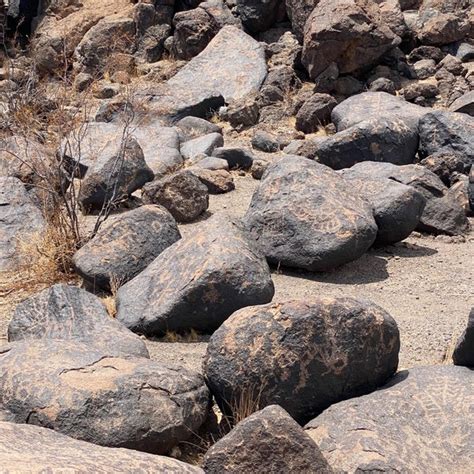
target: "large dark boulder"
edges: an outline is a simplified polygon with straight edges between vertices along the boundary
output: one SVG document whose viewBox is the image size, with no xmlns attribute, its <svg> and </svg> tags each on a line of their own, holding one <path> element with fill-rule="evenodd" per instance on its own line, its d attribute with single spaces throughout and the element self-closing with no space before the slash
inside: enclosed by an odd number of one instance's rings
<svg viewBox="0 0 474 474">
<path fill-rule="evenodd" d="M 194 329 L 205 331 L 212 331 L 219 327 L 234 311 L 246 306 L 268 303 L 273 297 L 274 289 L 267 263 L 257 250 L 254 243 L 237 224 L 224 218 L 217 217 L 206 222 L 189 237 L 182 239 L 166 250 L 145 270 L 119 290 L 117 296 L 117 319 L 134 331 L 149 335 L 160 334 L 169 330 L 176 331 Z"/>
<path fill-rule="evenodd" d="M 240 17 L 245 28 L 253 34 L 267 30 L 274 24 L 278 17 L 281 0 L 269 0 L 265 1 L 257 0 L 236 0 L 236 9 Z"/>
<path fill-rule="evenodd" d="M 163 366 L 148 359 L 124 359 L 111 356 L 92 346 L 77 341 L 43 340 L 33 341 L 29 340 L 9 344 L 0 348 L 0 407 L 12 413 L 15 422 L 33 424 L 49 428 L 74 438 L 109 447 L 123 447 L 160 454 L 168 451 L 181 441 L 185 440 L 200 427 L 208 415 L 209 393 L 201 376 L 180 367 Z"/>
<path fill-rule="evenodd" d="M 23 264 L 27 263 L 24 255 L 22 256 L 20 251 L 22 242 L 25 243 L 35 238 L 40 239 L 46 230 L 46 223 L 40 210 L 36 206 L 30 197 L 24 185 L 18 178 L 12 177 L 0 177 L 0 271 L 11 271 L 16 270 Z"/>
<path fill-rule="evenodd" d="M 136 139 L 127 136 L 119 145 L 114 141 L 106 145 L 97 161 L 93 163 L 81 185 L 78 198 L 79 203 L 84 212 L 100 209 L 105 205 L 116 202 L 127 197 L 140 188 L 147 182 L 153 180 L 154 174 L 145 161 L 143 151 Z"/>
<path fill-rule="evenodd" d="M 208 209 L 209 203 L 209 193 L 207 188 L 190 170 L 184 170 L 154 181 L 146 185 L 143 190 L 143 201 L 148 204 L 158 204 L 167 209 L 178 222 L 190 222 L 197 219 L 200 215 Z"/>
<path fill-rule="evenodd" d="M 355 165 L 352 169 L 357 172 L 371 177 L 391 179 L 414 188 L 425 198 L 426 204 L 418 226 L 418 230 L 435 234 L 459 235 L 465 233 L 469 228 L 469 223 L 466 217 L 464 210 L 456 200 L 448 194 L 448 189 L 435 174 L 424 167 L 419 165 L 410 165 L 398 166 L 388 163 L 364 162 Z"/>
<path fill-rule="evenodd" d="M 467 326 L 465 330 L 457 342 L 453 355 L 453 361 L 455 365 L 461 365 L 470 367 L 474 367 L 474 308 L 472 308 L 469 315 Z"/>
<path fill-rule="evenodd" d="M 110 356 L 125 357 L 149 357 L 145 343 L 137 336 L 116 320 L 109 316 L 102 302 L 94 295 L 77 287 L 60 284 L 56 284 L 25 300 L 16 307 L 8 327 L 8 341 L 44 339 L 70 340 L 88 344 Z"/>
<path fill-rule="evenodd" d="M 444 472 L 448 467 L 451 472 L 469 472 L 472 468 L 474 448 L 474 426 L 472 422 L 472 389 L 474 381 L 474 373 L 469 368 L 449 366 L 432 366 L 412 369 L 398 373 L 388 384 L 374 393 L 335 404 L 305 426 L 306 431 L 317 444 L 334 470 L 338 472 L 378 472 L 382 473 L 405 472 Z"/>
<path fill-rule="evenodd" d="M 358 173 L 352 169 L 342 170 L 342 174 L 365 199 L 371 204 L 378 229 L 376 241 L 377 244 L 392 244 L 404 240 L 417 228 L 426 203 L 425 198 L 414 188 L 390 179 L 372 177 Z"/>
<path fill-rule="evenodd" d="M 400 340 L 397 325 L 393 318 L 382 309 L 369 301 L 346 298 L 320 298 L 306 302 L 292 301 L 242 309 L 234 314 L 211 337 L 203 364 L 206 381 L 222 411 L 231 416 L 239 409 L 239 403 L 252 402 L 259 408 L 272 404 L 278 404 L 300 423 L 307 421 L 333 403 L 351 397 L 366 393 L 382 385 L 397 369 Z"/>
<path fill-rule="evenodd" d="M 165 249 L 181 238 L 180 233 L 173 217 L 167 210 L 159 206 L 146 205 L 125 213 L 100 229 L 96 236 L 82 247 L 74 256 L 73 261 L 76 272 L 92 285 L 110 290 L 111 286 L 119 286 L 130 280 L 143 270 Z"/>
<path fill-rule="evenodd" d="M 333 472 L 316 445 L 295 421 L 288 414 L 285 410 L 276 405 L 271 405 L 241 421 L 233 430 L 209 449 L 206 454 L 203 461 L 203 468 L 207 474 L 235 473 L 235 474 L 256 472 L 285 473 L 317 473 L 324 474 Z"/>
<path fill-rule="evenodd" d="M 440 151 L 459 153 L 464 156 L 474 164 L 474 118 L 465 114 L 440 111 L 434 111 L 426 115 L 419 121 L 420 146 L 419 153 L 421 157 L 425 157 Z"/>
<path fill-rule="evenodd" d="M 302 61 L 312 79 L 316 79 L 321 74 L 333 63 L 337 66 L 340 74 L 348 74 L 374 65 L 382 55 L 400 43 L 400 38 L 381 20 L 379 7 L 376 2 L 367 2 L 359 0 L 320 0 L 315 7 L 306 23 L 304 34 L 304 42 L 302 56 Z"/>
<path fill-rule="evenodd" d="M 2 470 L 6 473 L 14 472 L 57 473 L 67 470 L 78 473 L 93 472 L 107 473 L 118 472 L 126 472 L 147 473 L 158 472 L 192 474 L 203 473 L 202 469 L 168 457 L 153 455 L 132 450 L 102 447 L 95 444 L 79 441 L 46 428 L 30 425 L 5 422 L 0 422 L 0 455 Z"/>
<path fill-rule="evenodd" d="M 419 141 L 417 131 L 412 129 L 403 121 L 397 118 L 385 119 L 377 118 L 360 122 L 320 141 L 315 151 L 315 160 L 334 169 L 348 168 L 359 162 L 366 161 L 378 161 L 402 165 L 414 163 Z"/>
<path fill-rule="evenodd" d="M 402 120 L 412 131 L 416 132 L 420 118 L 432 110 L 430 109 L 412 104 L 399 97 L 383 92 L 367 92 L 350 97 L 342 102 L 333 109 L 332 114 L 332 120 L 336 126 L 338 131 L 346 129 L 356 124 L 369 119 L 383 118 Z"/>
<path fill-rule="evenodd" d="M 330 168 L 299 156 L 286 156 L 268 167 L 259 186 L 254 194 L 249 208 L 244 218 L 245 226 L 258 243 L 268 260 L 274 264 L 300 268 L 312 271 L 326 271 L 358 258 L 371 247 L 376 237 L 377 228 L 370 205 L 353 190 L 351 184 Z"/>
</svg>

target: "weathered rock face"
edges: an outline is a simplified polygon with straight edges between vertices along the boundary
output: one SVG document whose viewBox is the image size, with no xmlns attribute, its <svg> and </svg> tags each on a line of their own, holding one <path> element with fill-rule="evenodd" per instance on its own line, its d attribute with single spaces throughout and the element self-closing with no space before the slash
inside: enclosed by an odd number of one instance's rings
<svg viewBox="0 0 474 474">
<path fill-rule="evenodd" d="M 422 44 L 431 44 L 442 45 L 461 40 L 471 32 L 472 27 L 474 3 L 470 0 L 423 0 L 419 12 L 419 17 L 417 23 L 417 35 Z"/>
<path fill-rule="evenodd" d="M 404 240 L 417 228 L 426 203 L 425 198 L 417 191 L 413 187 L 402 184 L 390 179 L 380 178 L 374 178 L 356 172 L 351 169 L 347 169 L 342 172 L 343 177 L 350 182 L 361 195 L 365 199 L 372 205 L 375 219 L 378 229 L 376 243 L 381 244 L 392 244 Z"/>
<path fill-rule="evenodd" d="M 385 53 L 398 44 L 400 40 L 386 25 L 377 18 L 376 11 L 379 7 L 375 2 L 367 6 L 364 1 L 354 0 L 320 0 L 307 21 L 304 32 L 304 42 L 302 56 L 302 60 L 311 78 L 315 79 L 333 63 L 337 65 L 340 74 L 347 74 L 372 65 Z"/>
<path fill-rule="evenodd" d="M 420 164 L 436 174 L 446 186 L 450 186 L 455 173 L 459 173 L 468 174 L 471 164 L 469 157 L 462 154 L 450 151 L 449 152 L 449 147 L 447 151 L 442 150 L 427 157 L 420 161 Z"/>
<path fill-rule="evenodd" d="M 46 224 L 41 212 L 34 204 L 30 198 L 23 184 L 19 179 L 12 177 L 0 177 L 0 271 L 12 271 L 18 268 L 24 262 L 19 254 L 19 250 L 21 246 L 21 242 L 26 242 L 33 236 L 42 234 L 46 229 Z"/>
<path fill-rule="evenodd" d="M 236 2 L 239 15 L 245 28 L 252 33 L 256 33 L 268 30 L 275 22 L 278 16 L 281 0 L 269 0 L 265 1 L 253 0 L 237 0 Z"/>
<path fill-rule="evenodd" d="M 311 472 L 324 474 L 332 471 L 316 445 L 304 432 L 300 426 L 289 416 L 287 412 L 277 405 L 271 405 L 258 412 L 251 415 L 237 425 L 230 433 L 220 440 L 209 449 L 204 458 L 203 465 L 205 472 L 210 474 L 254 472 L 264 471 L 277 473 L 290 472 Z"/>
<path fill-rule="evenodd" d="M 411 369 L 400 372 L 382 389 L 365 396 L 345 401 L 332 406 L 305 426 L 306 431 L 317 444 L 334 470 L 345 472 L 436 472 L 445 470 L 448 465 L 453 472 L 468 472 L 474 460 L 474 434 L 472 422 L 472 389 L 474 374 L 467 368 L 448 366 L 436 366 Z"/>
<path fill-rule="evenodd" d="M 320 94 L 318 93 L 311 96 L 302 106 L 299 110 L 296 116 L 296 121 L 295 128 L 306 133 L 312 133 L 316 131 L 319 126 L 327 124 L 330 120 L 332 111 L 337 104 L 337 102 L 333 97 L 328 94 Z"/>
<path fill-rule="evenodd" d="M 82 342 L 102 351 L 109 356 L 126 357 L 149 357 L 145 343 L 138 337 L 114 319 L 110 317 L 99 299 L 94 295 L 76 287 L 61 284 L 57 284 L 25 300 L 16 307 L 8 328 L 8 341 L 43 339 L 52 339 L 69 340 Z"/>
<path fill-rule="evenodd" d="M 370 205 L 357 194 L 352 192 L 352 185 L 331 169 L 302 157 L 287 156 L 268 167 L 244 217 L 245 226 L 256 240 L 267 258 L 271 263 L 300 268 L 312 271 L 325 271 L 358 258 L 373 244 L 377 233 L 377 229 Z"/>
<path fill-rule="evenodd" d="M 122 472 L 131 471 L 145 473 L 159 472 L 176 473 L 204 473 L 201 469 L 168 457 L 153 455 L 125 449 L 107 448 L 83 441 L 79 441 L 48 429 L 30 425 L 0 422 L 0 456 L 4 472 L 61 472 L 66 468 L 74 472 Z"/>
<path fill-rule="evenodd" d="M 188 160 L 202 154 L 211 155 L 215 148 L 223 146 L 224 142 L 222 134 L 214 132 L 201 136 L 197 137 L 185 142 L 181 146 L 181 152 L 185 160 Z"/>
<path fill-rule="evenodd" d="M 331 136 L 319 141 L 315 151 L 315 157 L 317 161 L 334 169 L 348 168 L 361 161 L 379 161 L 402 165 L 413 163 L 416 156 L 419 140 L 417 131 L 412 129 L 403 121 L 397 118 L 387 119 L 376 118 L 360 122 Z"/>
<path fill-rule="evenodd" d="M 128 196 L 147 182 L 152 180 L 154 176 L 153 172 L 146 164 L 141 147 L 134 138 L 127 137 L 117 148 L 117 143 L 107 144 L 100 157 L 89 169 L 80 189 L 78 200 L 82 209 L 86 212 L 93 209 L 100 209 L 105 203 L 118 201 Z"/>
<path fill-rule="evenodd" d="M 399 332 L 395 321 L 383 310 L 369 301 L 346 298 L 333 299 L 325 298 L 305 302 L 293 301 L 243 309 L 235 313 L 211 337 L 204 362 L 204 373 L 209 387 L 223 411 L 231 414 L 240 401 L 249 398 L 261 408 L 271 404 L 278 404 L 300 423 L 306 421 L 337 401 L 369 392 L 384 383 L 397 370 L 399 345 Z"/>
<path fill-rule="evenodd" d="M 222 218 L 215 218 L 204 223 L 192 237 L 182 239 L 166 250 L 144 271 L 118 291 L 117 300 L 117 319 L 134 331 L 150 335 L 163 333 L 167 330 L 186 330 L 192 328 L 204 331 L 213 331 L 235 311 L 245 306 L 268 303 L 273 296 L 274 289 L 268 266 L 246 234 L 235 223 L 226 221 Z"/>
<path fill-rule="evenodd" d="M 439 151 L 446 151 L 457 152 L 465 156 L 474 164 L 474 118 L 465 114 L 440 111 L 435 111 L 426 115 L 421 119 L 419 124 L 420 144 L 419 153 L 423 158 Z"/>
<path fill-rule="evenodd" d="M 202 213 L 206 211 L 209 205 L 209 193 L 207 188 L 194 174 L 189 171 L 185 170 L 152 182 L 146 185 L 143 190 L 143 202 L 151 204 L 158 204 L 166 208 L 177 221 L 182 222 L 190 222 L 198 218 Z"/>
<path fill-rule="evenodd" d="M 229 192 L 235 189 L 235 185 L 231 174 L 227 171 L 223 169 L 213 170 L 209 169 L 191 168 L 190 170 L 194 175 L 198 177 L 201 182 L 207 187 L 209 194 L 221 194 Z"/>
<path fill-rule="evenodd" d="M 464 113 L 474 118 L 474 90 L 466 93 L 453 102 L 449 108 L 450 112 L 455 112 Z"/>
<path fill-rule="evenodd" d="M 426 199 L 426 204 L 418 226 L 420 231 L 437 234 L 442 233 L 450 235 L 462 234 L 468 230 L 469 224 L 462 207 L 448 194 L 448 190 L 436 175 L 424 167 L 417 165 L 398 166 L 387 163 L 364 162 L 355 165 L 352 169 L 356 172 L 378 178 L 385 177 L 413 187 Z"/>
<path fill-rule="evenodd" d="M 0 406 L 14 414 L 14 422 L 33 424 L 49 428 L 72 437 L 104 446 L 121 447 L 156 453 L 165 453 L 180 441 L 185 440 L 200 427 L 208 413 L 209 394 L 201 376 L 181 368 L 166 367 L 146 359 L 126 359 L 111 357 L 87 344 L 76 341 L 43 340 L 18 342 L 4 346 L 0 351 Z"/>
<path fill-rule="evenodd" d="M 261 44 L 256 41 L 241 30 L 233 26 L 226 26 L 219 31 L 203 52 L 194 58 L 163 86 L 152 89 L 144 89 L 141 93 L 151 98 L 150 108 L 158 115 L 167 117 L 172 120 L 177 120 L 187 115 L 204 117 L 210 114 L 211 109 L 216 110 L 226 102 L 230 102 L 241 99 L 258 91 L 266 76 L 267 72 L 264 50 Z M 247 73 L 252 70 L 252 74 Z"/>
<path fill-rule="evenodd" d="M 453 361 L 455 365 L 461 365 L 469 367 L 474 367 L 474 308 L 472 308 L 469 315 L 468 322 L 466 329 L 461 336 L 458 341 L 453 354 Z"/>
<path fill-rule="evenodd" d="M 111 289 L 111 279 L 114 285 L 121 285 L 130 280 L 143 270 L 165 249 L 181 238 L 175 219 L 167 210 L 159 206 L 147 205 L 125 213 L 108 225 L 101 228 L 96 236 L 75 253 L 73 261 L 76 271 L 86 280 L 93 285 L 106 289 Z"/>
<path fill-rule="evenodd" d="M 304 33 L 304 29 L 306 22 L 310 16 L 315 7 L 319 2 L 319 0 L 286 0 L 286 8 L 288 16 L 291 22 L 293 32 L 296 36 L 300 42 L 303 42 Z"/>
<path fill-rule="evenodd" d="M 189 116 L 182 119 L 176 123 L 176 126 L 179 130 L 182 138 L 181 141 L 186 142 L 195 138 L 213 133 L 218 133 L 222 134 L 222 130 L 221 127 L 213 123 L 198 117 Z"/>
<path fill-rule="evenodd" d="M 431 109 L 412 104 L 400 98 L 384 92 L 366 92 L 351 97 L 347 99 L 334 108 L 332 114 L 332 120 L 335 124 L 338 131 L 343 130 L 368 119 L 384 118 L 393 119 L 398 119 L 404 121 L 411 130 L 416 131 L 421 117 L 431 111 Z"/>
</svg>

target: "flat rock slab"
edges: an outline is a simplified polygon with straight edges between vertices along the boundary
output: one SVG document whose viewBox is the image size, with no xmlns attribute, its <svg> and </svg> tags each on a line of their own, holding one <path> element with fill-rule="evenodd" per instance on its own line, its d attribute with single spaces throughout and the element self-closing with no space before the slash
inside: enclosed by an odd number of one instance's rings
<svg viewBox="0 0 474 474">
<path fill-rule="evenodd" d="M 107 354 L 119 357 L 149 357 L 148 351 L 144 342 L 137 336 L 116 320 L 109 316 L 102 302 L 94 295 L 80 288 L 61 284 L 57 284 L 23 301 L 16 307 L 8 328 L 8 341 L 43 339 L 49 339 L 72 340 L 82 342 L 101 350 Z"/>
<path fill-rule="evenodd" d="M 0 461 L 2 473 L 6 474 L 24 472 L 41 474 L 46 472 L 57 473 L 63 472 L 86 473 L 104 473 L 133 472 L 143 474 L 153 474 L 159 472 L 182 474 L 203 473 L 202 469 L 168 457 L 148 454 L 126 449 L 108 448 L 77 440 L 48 429 L 37 426 L 4 422 L 0 422 Z"/>
<path fill-rule="evenodd" d="M 435 366 L 411 369 L 399 373 L 383 388 L 371 394 L 341 402 L 331 407 L 306 425 L 305 429 L 319 447 L 333 469 L 338 472 L 444 472 L 471 472 L 474 461 L 474 426 L 472 422 L 474 397 L 474 372 L 468 368 L 451 366 Z"/>
<path fill-rule="evenodd" d="M 76 272 L 93 286 L 108 289 L 125 284 L 148 266 L 161 252 L 181 238 L 175 219 L 164 207 L 152 205 L 145 205 L 121 215 L 111 223 L 104 225 L 93 239 L 86 243 L 74 256 L 73 261 Z"/>
<path fill-rule="evenodd" d="M 244 218 L 245 226 L 258 243 L 266 257 L 272 264 L 300 268 L 312 271 L 326 271 L 358 258 L 370 248 L 376 238 L 377 228 L 371 207 L 357 192 L 353 192 L 352 185 L 336 172 L 325 166 L 300 156 L 286 156 L 268 167 L 259 186 L 254 194 L 249 208 Z"/>
<path fill-rule="evenodd" d="M 33 237 L 42 235 L 46 229 L 46 223 L 41 212 L 32 201 L 24 185 L 18 178 L 12 177 L 0 177 L 0 271 L 13 271 L 17 269 L 25 263 L 20 253 L 21 246 L 22 242 L 26 243 Z"/>
<path fill-rule="evenodd" d="M 7 344 L 0 349 L 0 408 L 11 412 L 15 422 L 31 424 L 46 427 L 78 439 L 109 447 L 124 447 L 141 451 L 163 454 L 198 430 L 208 415 L 209 393 L 201 376 L 180 367 L 163 366 L 147 359 L 127 359 L 111 357 L 87 344 L 76 341 L 43 340 L 33 341 L 29 340 Z"/>
<path fill-rule="evenodd" d="M 268 265 L 250 238 L 237 223 L 217 217 L 203 223 L 192 235 L 179 241 L 166 250 L 135 278 L 119 289 L 117 296 L 117 319 L 133 331 L 149 335 L 161 334 L 169 330 L 173 331 L 188 330 L 192 328 L 203 331 L 213 331 L 235 311 L 245 306 L 268 303 L 273 298 L 274 290 Z"/>
<path fill-rule="evenodd" d="M 243 98 L 253 93 L 257 93 L 267 74 L 267 70 L 264 50 L 262 45 L 238 28 L 233 26 L 224 26 L 202 52 L 194 58 L 164 85 L 157 88 L 141 90 L 141 94 L 151 97 L 150 108 L 156 115 L 166 117 L 174 121 L 182 118 L 187 115 L 208 116 L 211 109 L 215 110 L 220 106 Z"/>
</svg>

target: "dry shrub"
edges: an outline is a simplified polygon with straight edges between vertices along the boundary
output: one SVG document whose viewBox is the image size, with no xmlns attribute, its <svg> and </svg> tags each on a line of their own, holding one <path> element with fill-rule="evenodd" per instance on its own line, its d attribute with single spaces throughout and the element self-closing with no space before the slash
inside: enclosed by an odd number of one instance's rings
<svg viewBox="0 0 474 474">
<path fill-rule="evenodd" d="M 180 343 L 192 343 L 201 342 L 202 338 L 199 333 L 195 330 L 191 328 L 190 330 L 182 333 L 178 333 L 174 331 L 167 331 L 161 340 L 162 342 L 175 343 L 179 342 Z"/>
</svg>

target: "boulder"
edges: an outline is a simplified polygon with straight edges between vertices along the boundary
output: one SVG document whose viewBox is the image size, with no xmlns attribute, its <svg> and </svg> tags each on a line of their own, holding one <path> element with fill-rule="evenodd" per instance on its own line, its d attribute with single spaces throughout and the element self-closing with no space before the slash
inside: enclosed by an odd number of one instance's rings
<svg viewBox="0 0 474 474">
<path fill-rule="evenodd" d="M 371 247 L 376 237 L 377 228 L 370 205 L 352 190 L 352 185 L 341 176 L 329 168 L 302 157 L 294 156 L 286 156 L 268 167 L 253 197 L 249 208 L 244 218 L 245 225 L 262 249 L 269 262 L 313 271 L 326 271 L 358 258 Z"/>
<path fill-rule="evenodd" d="M 118 320 L 134 331 L 149 335 L 160 334 L 168 330 L 175 331 L 194 329 L 202 331 L 213 331 L 235 311 L 246 306 L 268 303 L 273 298 L 274 290 L 268 265 L 255 248 L 253 243 L 235 222 L 227 221 L 223 218 L 215 217 L 205 223 L 188 238 L 182 239 L 166 250 L 145 270 L 131 281 L 119 289 L 117 297 Z"/>
<path fill-rule="evenodd" d="M 302 43 L 304 38 L 304 31 L 305 25 L 313 10 L 320 0 L 307 0 L 303 1 L 299 0 L 286 0 L 286 8 L 288 16 L 291 22 L 292 30 L 300 42 Z"/>
<path fill-rule="evenodd" d="M 384 118 L 402 120 L 412 131 L 416 132 L 419 119 L 432 110 L 408 102 L 399 97 L 383 92 L 366 92 L 349 98 L 339 104 L 333 109 L 332 116 L 332 120 L 336 126 L 338 131 L 343 130 L 368 119 Z"/>
<path fill-rule="evenodd" d="M 222 170 L 229 171 L 229 163 L 224 159 L 218 158 L 213 156 L 209 156 L 202 154 L 197 156 L 193 159 L 188 162 L 193 165 L 189 169 L 193 170 L 197 168 L 211 171 Z"/>
<path fill-rule="evenodd" d="M 315 79 L 321 74 L 333 63 L 337 66 L 340 74 L 348 74 L 374 65 L 381 56 L 400 43 L 400 39 L 380 18 L 379 6 L 374 2 L 370 3 L 362 0 L 320 0 L 315 7 L 306 23 L 302 56 L 302 62 L 307 69 L 311 79 Z"/>
<path fill-rule="evenodd" d="M 474 164 L 474 118 L 466 114 L 438 111 L 434 111 L 425 115 L 420 121 L 419 126 L 420 142 L 419 153 L 421 157 L 425 157 L 440 151 L 456 152 L 466 156 Z"/>
<path fill-rule="evenodd" d="M 460 365 L 470 367 L 474 367 L 474 308 L 472 308 L 469 315 L 467 326 L 465 330 L 458 340 L 453 354 L 453 361 L 455 365 Z"/>
<path fill-rule="evenodd" d="M 158 204 L 167 209 L 178 222 L 192 222 L 208 209 L 209 203 L 209 194 L 207 189 L 195 175 L 188 170 L 184 170 L 154 181 L 146 185 L 143 190 L 143 201 L 147 204 Z"/>
<path fill-rule="evenodd" d="M 361 196 L 371 204 L 378 229 L 376 243 L 384 245 L 391 244 L 404 240 L 417 228 L 426 203 L 425 198 L 414 188 L 390 179 L 370 177 L 356 172 L 351 169 L 341 171 L 342 176 L 351 183 Z"/>
<path fill-rule="evenodd" d="M 181 146 L 181 153 L 184 159 L 187 160 L 191 159 L 201 154 L 211 155 L 214 149 L 218 147 L 222 147 L 224 145 L 223 134 L 214 132 L 201 136 L 197 137 L 185 142 Z"/>
<path fill-rule="evenodd" d="M 227 171 L 223 169 L 216 170 L 193 168 L 189 169 L 194 175 L 198 177 L 201 182 L 207 187 L 209 194 L 221 194 L 229 192 L 235 189 L 234 181 L 231 174 Z"/>
<path fill-rule="evenodd" d="M 338 472 L 444 472 L 447 466 L 454 472 L 469 472 L 473 462 L 474 438 L 472 419 L 472 389 L 474 373 L 466 367 L 442 366 L 422 367 L 400 372 L 385 386 L 374 393 L 335 404 L 305 426 L 306 431 L 319 447 L 333 469 Z"/>
<path fill-rule="evenodd" d="M 24 256 L 20 255 L 21 245 L 31 240 L 44 234 L 46 230 L 46 223 L 40 210 L 36 206 L 30 197 L 24 185 L 18 178 L 12 177 L 0 177 L 0 271 L 13 271 L 18 269 L 23 264 L 27 263 Z"/>
<path fill-rule="evenodd" d="M 185 440 L 200 427 L 208 415 L 209 393 L 201 376 L 180 367 L 163 366 L 148 359 L 124 359 L 111 356 L 92 346 L 76 341 L 46 340 L 30 341 L 15 342 L 2 347 L 0 351 L 0 406 L 13 414 L 15 422 L 47 427 L 77 439 L 109 447 L 122 447 L 159 454 L 166 453 L 181 441 Z"/>
<path fill-rule="evenodd" d="M 186 142 L 195 138 L 199 137 L 213 133 L 218 133 L 222 134 L 222 128 L 216 124 L 213 123 L 198 117 L 188 116 L 180 120 L 176 123 L 176 127 L 178 128 L 181 133 L 182 138 L 181 142 Z"/>
<path fill-rule="evenodd" d="M 162 251 L 180 239 L 180 233 L 173 217 L 167 210 L 159 206 L 146 205 L 120 215 L 117 219 L 101 228 L 95 237 L 88 242 L 74 254 L 73 262 L 76 272 L 88 282 L 94 286 L 106 289 L 126 283 L 147 267 Z"/>
<path fill-rule="evenodd" d="M 253 403 L 258 408 L 277 403 L 299 423 L 307 421 L 335 402 L 369 392 L 382 385 L 397 369 L 400 340 L 397 325 L 393 318 L 382 309 L 369 301 L 349 298 L 314 298 L 309 301 L 290 301 L 242 309 L 231 316 L 211 337 L 203 365 L 206 381 L 222 411 L 230 416 L 239 411 L 239 403 Z"/>
<path fill-rule="evenodd" d="M 277 138 L 269 133 L 259 130 L 257 130 L 254 135 L 251 142 L 253 148 L 264 152 L 269 153 L 277 152 L 280 148 L 280 143 Z"/>
<path fill-rule="evenodd" d="M 236 0 L 236 9 L 242 21 L 244 27 L 253 34 L 267 30 L 276 22 L 279 12 L 281 0 L 268 0 L 263 2 L 258 0 Z"/>
<path fill-rule="evenodd" d="M 308 473 L 312 472 L 323 474 L 331 473 L 332 471 L 316 445 L 304 432 L 300 426 L 291 418 L 287 412 L 277 405 L 271 405 L 241 421 L 233 430 L 209 449 L 205 455 L 203 465 L 205 472 L 209 474 L 233 473 L 237 474 L 264 471 L 274 473 Z"/>
<path fill-rule="evenodd" d="M 468 174 L 471 164 L 469 157 L 462 154 L 450 151 L 448 147 L 446 151 L 442 150 L 431 155 L 421 160 L 420 164 L 425 167 L 438 176 L 445 185 L 449 187 L 451 184 L 454 173 L 461 173 Z"/>
<path fill-rule="evenodd" d="M 449 107 L 449 111 L 454 112 L 464 113 L 474 118 L 474 90 L 466 93 L 454 101 Z"/>
<path fill-rule="evenodd" d="M 305 133 L 314 133 L 320 126 L 325 125 L 330 122 L 332 109 L 337 105 L 337 101 L 333 97 L 328 94 L 321 94 L 317 93 L 312 95 L 309 99 L 305 101 L 301 108 L 297 111 L 295 128 Z"/>
<path fill-rule="evenodd" d="M 418 230 L 429 233 L 454 235 L 463 234 L 468 230 L 469 224 L 462 207 L 448 194 L 448 190 L 436 175 L 421 165 L 412 165 L 398 166 L 387 163 L 364 162 L 355 165 L 352 169 L 356 172 L 378 178 L 387 178 L 415 188 L 426 199 L 426 204 L 418 226 Z"/>
<path fill-rule="evenodd" d="M 212 156 L 225 160 L 228 164 L 230 169 L 234 169 L 238 168 L 243 169 L 250 169 L 254 160 L 254 155 L 248 151 L 242 148 L 226 147 L 220 147 L 213 150 Z"/>
<path fill-rule="evenodd" d="M 416 156 L 419 141 L 417 131 L 412 129 L 402 120 L 395 118 L 386 119 L 376 118 L 360 122 L 322 140 L 319 140 L 315 151 L 315 160 L 334 169 L 348 168 L 361 161 L 379 161 L 402 165 L 413 163 Z"/>
<path fill-rule="evenodd" d="M 267 68 L 263 46 L 241 30 L 233 26 L 226 26 L 219 31 L 203 52 L 194 58 L 164 85 L 145 87 L 140 93 L 148 98 L 150 110 L 158 116 L 166 117 L 172 121 L 176 121 L 188 115 L 204 117 L 209 116 L 223 104 L 242 99 L 249 95 L 257 93 L 267 74 Z M 252 70 L 252 74 L 247 73 Z"/>
<path fill-rule="evenodd" d="M 93 163 L 81 185 L 78 198 L 79 203 L 84 212 L 88 212 L 94 209 L 100 209 L 105 205 L 113 204 L 129 196 L 147 182 L 152 180 L 154 176 L 153 172 L 148 166 L 145 161 L 143 152 L 136 139 L 126 136 L 119 146 L 114 142 L 107 144 L 98 160 Z"/>
<path fill-rule="evenodd" d="M 204 472 L 199 468 L 168 457 L 137 452 L 132 450 L 102 447 L 95 444 L 79 441 L 46 428 L 30 425 L 5 422 L 0 422 L 0 458 L 2 462 L 2 469 L 5 473 L 14 472 L 28 472 L 32 473 L 49 472 L 63 472 L 66 468 L 72 472 L 125 472 L 130 471 L 143 473 L 162 472 L 177 472 L 185 474 L 199 474 Z"/>
<path fill-rule="evenodd" d="M 110 356 L 121 357 L 149 357 L 145 343 L 138 337 L 113 318 L 109 316 L 102 302 L 94 295 L 77 287 L 60 284 L 56 284 L 25 300 L 16 307 L 8 327 L 8 338 L 9 342 L 24 340 L 30 341 L 38 339 L 43 340 L 55 339 L 70 341 L 77 341 L 91 346 Z"/>
<path fill-rule="evenodd" d="M 448 196 L 450 197 L 461 206 L 467 216 L 471 216 L 473 213 L 473 208 L 471 208 L 471 204 L 469 196 L 469 187 L 470 189 L 469 177 L 463 174 L 456 173 L 458 174 L 453 175 L 453 182 L 452 186 L 448 189 Z"/>
</svg>

